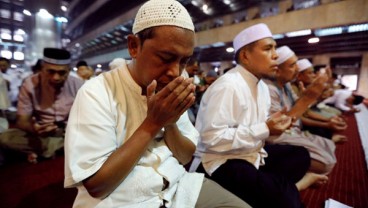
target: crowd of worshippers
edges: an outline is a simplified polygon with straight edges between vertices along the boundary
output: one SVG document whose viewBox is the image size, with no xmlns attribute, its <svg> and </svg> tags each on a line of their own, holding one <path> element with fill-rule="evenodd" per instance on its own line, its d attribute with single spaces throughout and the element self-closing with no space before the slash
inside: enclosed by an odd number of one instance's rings
<svg viewBox="0 0 368 208">
<path fill-rule="evenodd" d="M 35 163 L 42 159 L 53 158 L 60 150 L 65 156 L 65 187 L 79 189 L 73 207 L 297 207 L 303 207 L 299 192 L 313 185 L 318 186 L 328 183 L 328 176 L 336 164 L 335 149 L 337 144 L 349 140 L 340 132 L 349 127 L 344 118 L 344 114 L 359 112 L 358 106 L 365 98 L 345 89 L 338 89 L 331 70 L 328 66 L 315 72 L 310 60 L 300 58 L 287 46 L 278 47 L 268 26 L 262 23 L 247 27 L 235 36 L 233 42 L 236 65 L 221 76 L 211 70 L 201 76 L 198 61 L 190 58 L 193 54 L 195 43 L 194 25 L 188 12 L 177 0 L 151 0 L 141 6 L 134 21 L 132 34 L 127 37 L 131 61 L 118 58 L 110 62 L 111 70 L 91 79 L 93 74 L 85 61 L 78 62 L 76 76 L 70 73 L 71 54 L 64 49 L 46 48 L 33 74 L 23 80 L 17 97 L 16 128 L 3 128 L 0 133 L 1 163 L 5 164 L 8 151 L 22 153 L 29 162 Z M 6 90 L 1 99 L 8 96 L 9 81 L 6 75 L 9 61 L 1 58 L 0 87 Z"/>
</svg>

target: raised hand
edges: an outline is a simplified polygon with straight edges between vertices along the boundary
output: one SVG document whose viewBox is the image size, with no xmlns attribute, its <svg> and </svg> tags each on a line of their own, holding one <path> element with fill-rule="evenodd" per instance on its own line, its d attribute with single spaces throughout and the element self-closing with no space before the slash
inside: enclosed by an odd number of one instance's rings
<svg viewBox="0 0 368 208">
<path fill-rule="evenodd" d="M 156 93 L 157 82 L 154 80 L 147 88 L 147 106 L 148 104 L 147 119 L 148 119 L 158 125 L 163 126 L 169 125 L 175 123 L 184 112 L 194 103 L 195 99 L 194 93 L 195 89 L 195 85 L 193 83 L 193 78 L 186 79 L 182 77 L 177 77 L 163 88 L 163 89 Z"/>
<path fill-rule="evenodd" d="M 279 135 L 281 134 L 287 129 L 291 126 L 293 120 L 292 117 L 286 115 L 286 108 L 284 108 L 284 109 L 273 114 L 270 117 L 266 122 L 267 125 L 269 129 L 271 135 Z"/>
</svg>

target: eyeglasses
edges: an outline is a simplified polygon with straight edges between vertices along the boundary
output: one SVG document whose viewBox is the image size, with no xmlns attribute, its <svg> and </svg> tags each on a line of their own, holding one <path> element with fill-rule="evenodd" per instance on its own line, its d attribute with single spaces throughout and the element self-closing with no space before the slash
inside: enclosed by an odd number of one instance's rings
<svg viewBox="0 0 368 208">
<path fill-rule="evenodd" d="M 49 75 L 53 75 L 58 74 L 60 76 L 64 76 L 70 71 L 68 70 L 60 70 L 48 69 L 46 70 Z"/>
</svg>

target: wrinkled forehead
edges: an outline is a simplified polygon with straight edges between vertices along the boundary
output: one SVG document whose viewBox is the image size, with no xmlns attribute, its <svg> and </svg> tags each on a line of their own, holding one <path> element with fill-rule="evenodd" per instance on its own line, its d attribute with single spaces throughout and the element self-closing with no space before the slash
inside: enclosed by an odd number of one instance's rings
<svg viewBox="0 0 368 208">
<path fill-rule="evenodd" d="M 70 66 L 69 68 L 69 65 L 59 65 L 46 62 L 43 62 L 42 67 L 45 70 L 51 69 L 54 70 L 69 70 Z"/>
</svg>

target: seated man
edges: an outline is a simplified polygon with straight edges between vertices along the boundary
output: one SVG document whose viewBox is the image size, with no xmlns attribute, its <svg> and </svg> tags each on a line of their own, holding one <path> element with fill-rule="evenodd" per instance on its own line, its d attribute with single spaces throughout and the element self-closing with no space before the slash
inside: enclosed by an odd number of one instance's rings
<svg viewBox="0 0 368 208">
<path fill-rule="evenodd" d="M 310 84 L 301 97 L 297 98 L 295 94 L 293 94 L 289 83 L 297 76 L 298 70 L 297 61 L 298 59 L 294 52 L 287 46 L 282 46 L 276 50 L 278 54 L 278 68 L 275 79 L 268 79 L 264 81 L 268 84 L 271 97 L 271 103 L 270 114 L 275 113 L 286 107 L 289 113 L 294 112 L 291 116 L 297 118 L 292 127 L 279 136 L 273 136 L 267 139 L 268 142 L 274 144 L 288 144 L 300 146 L 304 146 L 309 151 L 311 158 L 311 165 L 309 169 L 310 173 L 314 175 L 314 177 L 318 177 L 317 183 L 325 183 L 328 179 L 326 175 L 332 171 L 332 169 L 336 163 L 335 150 L 335 146 L 334 142 L 316 135 L 301 131 L 300 124 L 300 116 L 307 110 L 309 105 L 315 102 L 321 95 L 325 87 L 324 83 L 329 78 L 325 75 L 320 75 L 314 82 Z"/>
<path fill-rule="evenodd" d="M 323 97 L 327 96 L 330 91 L 328 88 L 326 88 L 323 92 L 322 96 L 317 100 L 315 104 L 310 107 L 304 114 L 301 118 L 303 126 L 302 125 L 303 130 L 307 130 L 313 133 L 332 140 L 337 143 L 345 141 L 348 139 L 343 135 L 339 134 L 339 132 L 347 128 L 347 125 L 343 118 L 339 115 L 339 111 L 336 109 L 325 105 L 325 107 L 321 107 L 321 103 L 320 101 Z M 309 86 L 315 81 L 316 77 L 313 66 L 307 59 L 302 59 L 297 61 L 299 72 L 296 79 L 300 84 L 296 87 L 292 88 L 297 91 L 299 96 L 302 95 L 301 91 Z M 330 74 L 330 70 L 328 67 L 325 74 L 329 76 Z M 329 81 L 326 81 L 326 87 L 330 85 Z"/>
<path fill-rule="evenodd" d="M 268 120 L 268 113 L 271 102 L 267 85 L 260 79 L 274 76 L 277 69 L 277 55 L 275 51 L 276 44 L 268 27 L 264 24 L 257 24 L 243 30 L 235 37 L 233 42 L 236 54 L 235 58 L 238 65 L 217 79 L 207 90 L 203 95 L 195 127 L 200 131 L 200 141 L 195 155 L 202 155 L 201 161 L 205 172 L 214 180 L 224 187 L 232 192 L 254 207 L 302 207 L 298 191 L 309 185 L 310 181 L 308 183 L 301 182 L 310 165 L 310 157 L 308 151 L 303 147 L 287 145 L 273 145 L 265 146 L 265 140 L 271 135 L 279 135 L 291 125 L 291 117 L 285 115 L 283 111 L 273 114 Z M 195 157 L 192 164 L 191 170 L 196 169 L 199 157 Z"/>
<path fill-rule="evenodd" d="M 19 129 L 10 129 L 0 135 L 0 143 L 3 148 L 10 149 L 27 153 L 29 162 L 36 162 L 39 155 L 45 158 L 53 157 L 56 151 L 63 148 L 64 140 L 64 132 L 70 109 L 78 90 L 82 85 L 82 81 L 69 75 L 70 69 L 70 53 L 66 50 L 54 48 L 45 48 L 41 72 L 26 78 L 21 87 L 19 95 L 17 111 L 17 121 L 16 125 Z"/>
<path fill-rule="evenodd" d="M 149 0 L 139 9 L 133 25 L 133 34 L 128 36 L 128 48 L 132 61 L 102 74 L 86 83 L 79 92 L 71 111 L 66 136 L 65 157 L 65 187 L 78 187 L 78 193 L 73 207 L 145 207 L 149 208 L 170 207 L 249 207 L 246 203 L 217 184 L 198 173 L 188 173 L 183 166 L 191 160 L 197 141 L 198 133 L 189 120 L 186 111 L 193 103 L 195 98 L 193 94 L 195 89 L 192 78 L 185 79 L 180 76 L 188 60 L 192 56 L 194 48 L 194 25 L 188 12 L 179 2 L 172 0 Z"/>
</svg>

